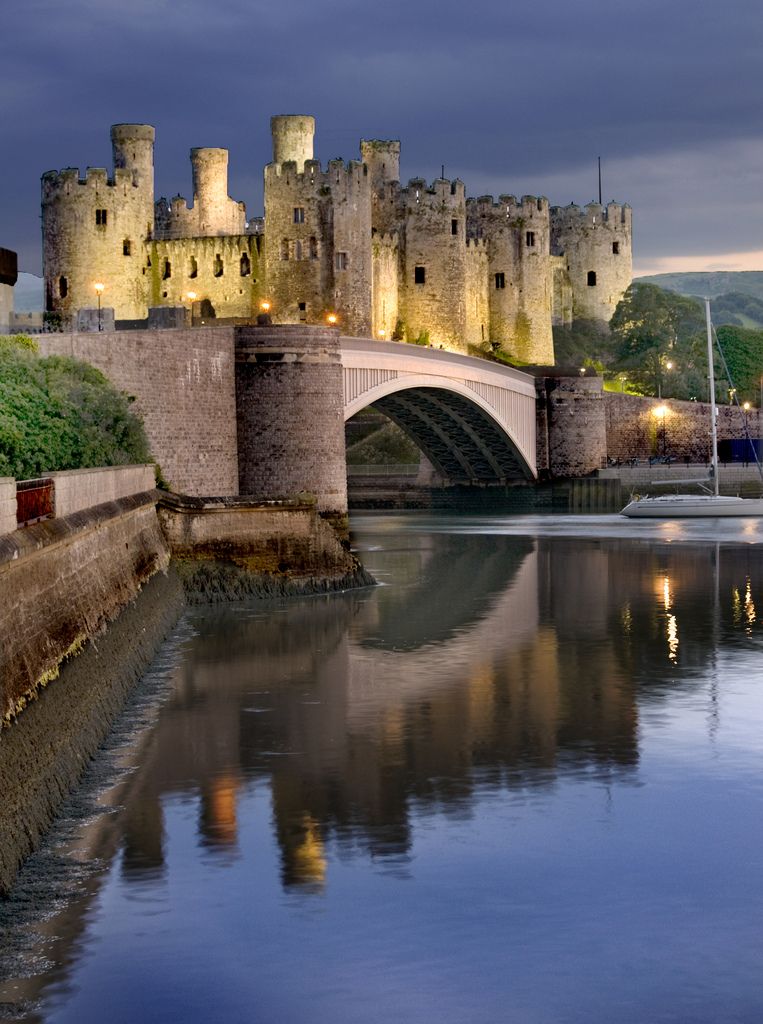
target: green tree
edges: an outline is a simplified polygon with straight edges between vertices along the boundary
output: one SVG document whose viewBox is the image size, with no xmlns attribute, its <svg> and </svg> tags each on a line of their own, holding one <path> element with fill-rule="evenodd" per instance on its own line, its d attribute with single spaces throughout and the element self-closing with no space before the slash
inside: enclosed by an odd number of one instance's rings
<svg viewBox="0 0 763 1024">
<path fill-rule="evenodd" d="M 730 379 L 721 384 L 722 388 L 736 387 L 738 400 L 757 403 L 761 392 L 761 383 L 763 379 L 763 331 L 747 329 L 734 326 L 722 326 L 717 329 L 718 341 L 728 367 Z M 727 373 L 721 368 L 717 368 L 718 381 L 724 381 Z"/>
<path fill-rule="evenodd" d="M 0 474 L 21 479 L 38 476 L 51 471 L 97 466 L 147 462 L 151 457 L 142 423 L 130 408 L 130 400 L 111 385 L 102 373 L 88 364 L 66 357 L 40 357 L 35 343 L 24 335 L 0 339 Z"/>
<path fill-rule="evenodd" d="M 676 397 L 701 397 L 704 377 L 702 338 L 705 320 L 703 306 L 696 300 L 643 283 L 634 283 L 627 289 L 610 322 L 614 355 L 613 367 L 616 372 L 626 372 L 630 388 L 644 394 L 669 395 Z"/>
</svg>

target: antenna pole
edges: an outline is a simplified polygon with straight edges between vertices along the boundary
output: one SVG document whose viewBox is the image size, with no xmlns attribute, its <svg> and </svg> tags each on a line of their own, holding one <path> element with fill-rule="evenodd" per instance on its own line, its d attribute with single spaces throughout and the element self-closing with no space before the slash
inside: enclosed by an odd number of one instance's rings
<svg viewBox="0 0 763 1024">
<path fill-rule="evenodd" d="M 441 177 L 444 181 L 445 178 L 445 164 L 441 165 Z"/>
<path fill-rule="evenodd" d="M 710 395 L 711 429 L 711 461 L 715 496 L 719 495 L 717 435 L 715 387 L 712 333 L 712 326 L 710 310 L 710 298 L 705 298 L 707 338 L 708 371 Z"/>
<path fill-rule="evenodd" d="M 598 195 L 599 205 L 603 204 L 602 203 L 602 190 L 601 167 L 601 158 L 599 155 L 598 160 Z"/>
</svg>

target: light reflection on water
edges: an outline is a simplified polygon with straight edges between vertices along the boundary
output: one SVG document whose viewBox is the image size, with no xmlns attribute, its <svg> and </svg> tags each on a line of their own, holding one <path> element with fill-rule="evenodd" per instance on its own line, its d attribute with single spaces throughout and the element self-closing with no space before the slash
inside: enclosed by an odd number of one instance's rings
<svg viewBox="0 0 763 1024">
<path fill-rule="evenodd" d="M 763 1017 L 760 842 L 762 837 L 760 594 L 763 578 L 758 522 L 632 523 L 609 516 L 470 518 L 384 515 L 357 518 L 355 541 L 368 568 L 388 585 L 372 590 L 287 604 L 210 610 L 193 614 L 194 633 L 176 657 L 172 691 L 154 728 L 137 738 L 139 767 L 118 790 L 124 811 L 107 819 L 114 841 L 105 847 L 97 824 L 80 842 L 79 857 L 99 848 L 104 863 L 91 885 L 45 928 L 50 971 L 0 989 L 0 1000 L 38 1002 L 37 1022 L 229 1021 L 424 1022 L 757 1021 Z"/>
</svg>

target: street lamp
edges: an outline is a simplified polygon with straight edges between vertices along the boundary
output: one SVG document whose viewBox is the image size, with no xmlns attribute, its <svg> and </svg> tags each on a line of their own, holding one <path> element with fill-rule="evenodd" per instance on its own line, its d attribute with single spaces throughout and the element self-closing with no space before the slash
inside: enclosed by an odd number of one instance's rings
<svg viewBox="0 0 763 1024">
<path fill-rule="evenodd" d="M 98 329 L 100 333 L 103 329 L 102 322 L 101 296 L 106 286 L 102 283 L 98 282 L 93 285 L 97 295 L 98 323 Z"/>
<path fill-rule="evenodd" d="M 189 302 L 189 316 L 190 326 L 193 327 L 193 304 L 197 298 L 197 294 L 193 291 L 186 292 L 186 298 Z"/>
<path fill-rule="evenodd" d="M 329 325 L 333 326 L 337 324 L 338 320 L 338 316 L 334 312 L 330 312 L 327 316 L 326 319 Z"/>
<path fill-rule="evenodd" d="M 658 449 L 662 447 L 662 457 L 666 455 L 667 448 L 666 435 L 666 417 L 668 411 L 666 405 L 659 405 L 652 410 L 659 424 L 659 433 L 661 440 L 661 444 L 658 443 Z"/>
</svg>

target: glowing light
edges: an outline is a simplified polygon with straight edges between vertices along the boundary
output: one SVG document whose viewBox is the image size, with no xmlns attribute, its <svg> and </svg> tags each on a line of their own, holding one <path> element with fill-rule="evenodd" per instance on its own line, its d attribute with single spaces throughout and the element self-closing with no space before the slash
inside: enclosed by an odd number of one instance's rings
<svg viewBox="0 0 763 1024">
<path fill-rule="evenodd" d="M 189 291 L 186 296 L 186 298 L 192 302 L 196 300 L 198 294 L 192 291 Z"/>
<path fill-rule="evenodd" d="M 269 311 L 271 307 L 271 303 L 267 301 L 261 301 L 260 306 L 260 307 L 263 312 L 267 312 Z"/>
<path fill-rule="evenodd" d="M 98 282 L 93 285 L 94 289 L 99 295 L 102 294 L 105 289 L 105 284 Z"/>
<path fill-rule="evenodd" d="M 751 402 L 747 401 L 743 403 L 743 409 L 745 413 L 749 411 L 751 407 Z"/>
<path fill-rule="evenodd" d="M 652 409 L 652 414 L 659 419 L 663 419 L 666 415 L 668 411 L 667 407 L 664 405 L 660 405 Z"/>
<path fill-rule="evenodd" d="M 748 627 L 754 625 L 756 617 L 756 610 L 751 591 L 751 583 L 748 577 L 746 584 L 744 603 L 745 616 Z"/>
<path fill-rule="evenodd" d="M 326 318 L 328 323 L 331 325 L 335 325 L 338 321 L 338 317 L 334 312 L 328 314 Z"/>
<path fill-rule="evenodd" d="M 679 644 L 677 620 L 675 615 L 671 614 L 668 617 L 667 627 L 668 655 L 669 661 L 674 664 L 677 664 L 677 659 Z"/>
<path fill-rule="evenodd" d="M 385 338 L 387 331 L 383 328 L 379 330 L 378 334 L 380 338 Z"/>
<path fill-rule="evenodd" d="M 662 591 L 664 607 L 667 612 L 671 606 L 671 599 L 670 582 L 669 577 L 665 576 L 663 579 Z"/>
<path fill-rule="evenodd" d="M 667 371 L 672 369 L 674 365 L 672 361 L 668 360 L 666 363 L 666 367 Z"/>
</svg>

